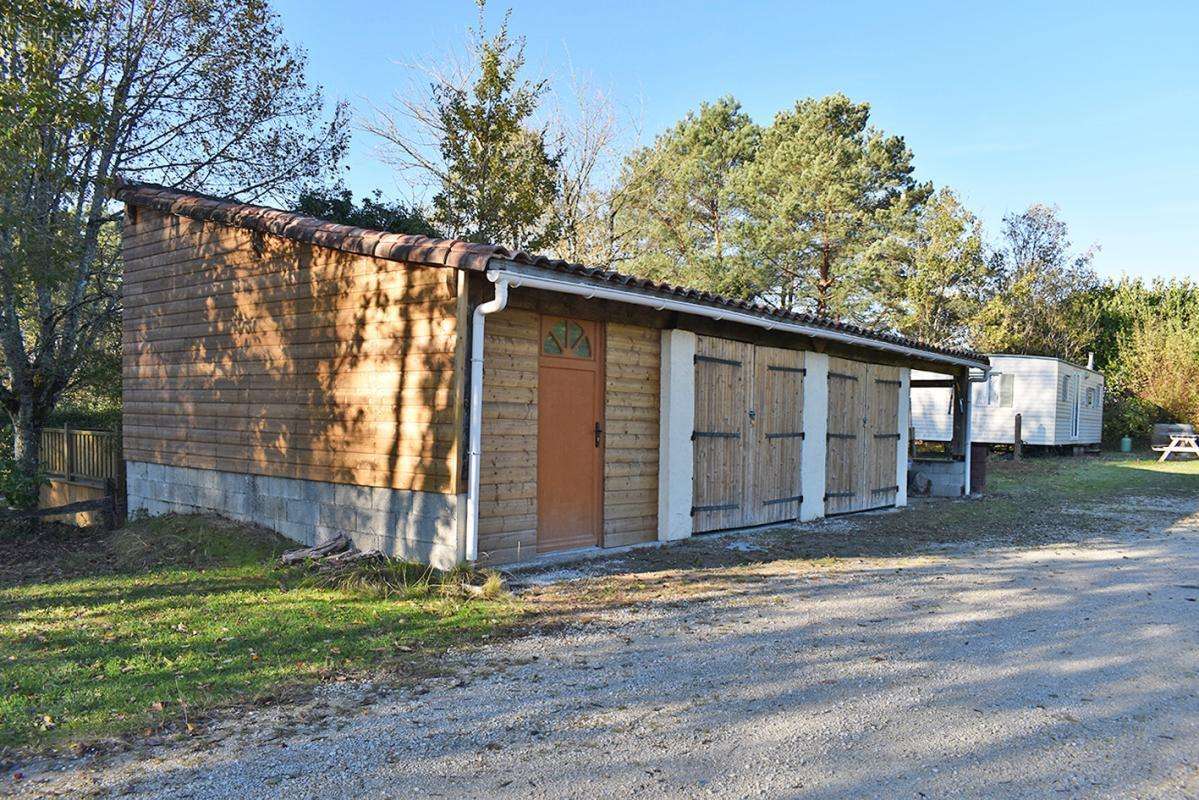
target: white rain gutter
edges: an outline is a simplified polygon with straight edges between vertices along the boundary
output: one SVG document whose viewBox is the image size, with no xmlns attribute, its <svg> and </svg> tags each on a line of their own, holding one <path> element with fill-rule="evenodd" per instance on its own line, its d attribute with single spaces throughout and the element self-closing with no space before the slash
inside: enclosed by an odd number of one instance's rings
<svg viewBox="0 0 1199 800">
<path fill-rule="evenodd" d="M 478 559 L 479 500 L 480 496 L 481 438 L 484 368 L 484 337 L 486 316 L 504 309 L 508 301 L 509 278 L 488 270 L 487 277 L 496 285 L 493 299 L 477 306 L 474 310 L 472 318 L 469 392 L 470 396 L 468 432 L 468 476 L 466 548 L 465 560 L 472 563 Z"/>
<path fill-rule="evenodd" d="M 730 321 L 762 328 L 790 332 L 923 359 L 985 369 L 985 365 L 975 360 L 942 354 L 812 325 L 776 320 L 750 313 L 635 292 L 517 271 L 489 269 L 486 274 L 491 281 L 507 280 L 512 288 L 525 287 L 578 295 L 589 299 L 599 298 L 654 308 L 659 311 L 668 310 L 711 318 L 720 321 Z"/>
</svg>

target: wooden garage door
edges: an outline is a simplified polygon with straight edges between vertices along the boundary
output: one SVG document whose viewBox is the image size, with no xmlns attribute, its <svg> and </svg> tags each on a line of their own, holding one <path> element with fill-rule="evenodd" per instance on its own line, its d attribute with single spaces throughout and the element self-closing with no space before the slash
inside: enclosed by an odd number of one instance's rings
<svg viewBox="0 0 1199 800">
<path fill-rule="evenodd" d="M 829 402 L 825 514 L 845 513 L 894 505 L 898 488 L 895 484 L 896 479 L 900 377 L 898 368 L 879 365 L 870 365 L 845 359 L 829 358 Z"/>
<path fill-rule="evenodd" d="M 755 377 L 750 406 L 754 413 L 751 420 L 753 451 L 746 454 L 747 485 L 751 487 L 746 524 L 761 524 L 794 519 L 799 516 L 801 493 L 800 475 L 803 434 L 803 401 L 804 353 L 799 351 L 758 346 L 754 351 Z"/>
<path fill-rule="evenodd" d="M 802 444 L 803 353 L 708 337 L 698 337 L 695 364 L 695 400 L 693 516 L 694 533 L 775 522 L 798 518 L 800 502 L 800 481 Z"/>
<path fill-rule="evenodd" d="M 695 361 L 695 419 L 692 439 L 694 461 L 692 515 L 694 532 L 707 531 L 742 526 L 745 515 L 745 453 L 749 430 L 748 414 L 753 348 L 750 344 L 709 337 L 697 337 Z"/>
<path fill-rule="evenodd" d="M 867 447 L 868 483 L 864 488 L 868 492 L 866 500 L 868 509 L 893 506 L 897 497 L 897 447 L 900 439 L 899 422 L 899 405 L 901 384 L 899 368 L 880 365 L 869 365 L 867 371 L 867 403 L 865 416 L 867 421 Z"/>
</svg>

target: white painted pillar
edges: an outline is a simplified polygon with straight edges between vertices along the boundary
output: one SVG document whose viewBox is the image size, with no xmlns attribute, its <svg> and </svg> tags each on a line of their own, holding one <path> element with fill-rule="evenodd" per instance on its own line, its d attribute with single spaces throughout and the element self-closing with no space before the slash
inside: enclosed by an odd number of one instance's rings
<svg viewBox="0 0 1199 800">
<path fill-rule="evenodd" d="M 911 372 L 910 368 L 902 367 L 900 373 L 899 406 L 898 410 L 899 438 L 897 442 L 897 456 L 896 481 L 898 488 L 896 496 L 896 506 L 902 507 L 907 505 L 908 475 L 908 468 L 909 462 L 908 455 L 910 443 L 909 438 L 911 427 Z"/>
<path fill-rule="evenodd" d="M 658 540 L 671 541 L 689 537 L 692 532 L 691 512 L 693 492 L 693 442 L 695 403 L 695 369 L 696 335 L 688 331 L 669 329 L 662 331 L 660 381 L 660 419 L 658 505 Z"/>
<path fill-rule="evenodd" d="M 964 475 L 964 484 L 962 490 L 962 496 L 969 497 L 971 493 L 972 443 L 972 424 L 974 384 L 969 379 L 969 369 L 965 367 L 966 372 L 967 379 L 965 384 L 966 388 L 964 401 L 965 427 L 964 438 L 965 442 L 964 463 L 963 471 Z"/>
<path fill-rule="evenodd" d="M 825 514 L 825 503 L 827 455 L 828 399 L 828 355 L 809 351 L 805 355 L 804 367 L 806 371 L 803 384 L 803 424 L 804 432 L 801 461 L 801 486 L 802 500 L 800 510 L 801 522 L 822 518 Z"/>
</svg>

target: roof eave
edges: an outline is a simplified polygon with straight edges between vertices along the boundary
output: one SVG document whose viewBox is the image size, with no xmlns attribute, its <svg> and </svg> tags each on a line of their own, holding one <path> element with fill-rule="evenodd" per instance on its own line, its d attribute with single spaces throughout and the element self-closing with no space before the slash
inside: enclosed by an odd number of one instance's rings
<svg viewBox="0 0 1199 800">
<path fill-rule="evenodd" d="M 798 322 L 772 315 L 731 308 L 718 304 L 684 299 L 673 295 L 636 288 L 609 286 L 588 278 L 575 277 L 501 258 L 492 258 L 486 275 L 494 281 L 504 277 L 513 288 L 525 287 L 565 293 L 590 298 L 610 299 L 661 310 L 672 310 L 723 321 L 731 321 L 771 330 L 778 330 L 830 341 L 835 341 L 932 362 L 984 369 L 990 367 L 985 355 L 975 358 L 953 354 Z"/>
</svg>

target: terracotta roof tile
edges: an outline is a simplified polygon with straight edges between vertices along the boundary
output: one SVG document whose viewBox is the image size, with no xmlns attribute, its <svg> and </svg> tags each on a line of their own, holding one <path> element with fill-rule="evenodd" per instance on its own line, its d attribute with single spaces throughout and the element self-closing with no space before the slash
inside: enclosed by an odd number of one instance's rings
<svg viewBox="0 0 1199 800">
<path fill-rule="evenodd" d="M 493 245 L 369 230 L 327 221 L 296 213 L 156 185 L 118 179 L 112 196 L 126 203 L 172 214 L 242 227 L 346 252 L 423 265 L 477 271 L 488 270 L 491 260 L 504 260 L 649 293 L 671 296 L 707 305 L 753 313 L 770 319 L 845 333 L 882 342 L 986 363 L 986 356 L 965 349 L 936 346 L 906 337 L 807 313 L 780 310 L 767 305 L 601 269 Z"/>
</svg>

